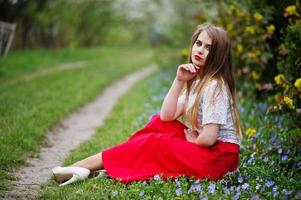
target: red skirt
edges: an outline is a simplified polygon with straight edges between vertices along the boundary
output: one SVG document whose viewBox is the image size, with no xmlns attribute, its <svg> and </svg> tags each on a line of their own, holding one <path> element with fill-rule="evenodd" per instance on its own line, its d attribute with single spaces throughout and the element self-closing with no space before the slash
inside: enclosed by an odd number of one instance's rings
<svg viewBox="0 0 301 200">
<path fill-rule="evenodd" d="M 102 156 L 104 167 L 110 177 L 119 179 L 124 183 L 141 180 L 148 180 L 154 177 L 154 175 L 160 174 L 163 179 L 169 178 L 173 179 L 178 176 L 185 176 L 203 179 L 217 180 L 222 178 L 228 172 L 235 171 L 239 165 L 239 146 L 235 144 L 226 142 L 218 141 L 211 147 L 202 147 L 193 143 L 186 141 L 184 131 L 187 127 L 182 123 L 176 120 L 171 122 L 163 122 L 158 114 L 152 117 L 145 127 L 138 131 L 125 142 L 107 149 L 102 152 Z"/>
</svg>

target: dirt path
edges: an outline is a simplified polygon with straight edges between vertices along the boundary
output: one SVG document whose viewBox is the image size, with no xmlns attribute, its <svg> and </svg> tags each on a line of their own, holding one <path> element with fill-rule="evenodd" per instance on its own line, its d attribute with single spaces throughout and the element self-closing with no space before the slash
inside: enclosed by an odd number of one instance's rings
<svg viewBox="0 0 301 200">
<path fill-rule="evenodd" d="M 124 78 L 105 89 L 99 97 L 98 97 L 92 102 L 81 108 L 62 121 L 59 125 L 55 127 L 47 133 L 47 138 L 49 141 L 49 146 L 40 148 L 40 158 L 29 159 L 26 166 L 14 171 L 13 175 L 17 177 L 18 180 L 13 182 L 14 187 L 13 190 L 8 193 L 6 199 L 28 199 L 33 198 L 39 190 L 41 185 L 46 183 L 49 179 L 51 175 L 51 168 L 62 164 L 70 152 L 72 150 L 78 147 L 81 143 L 90 138 L 97 128 L 101 126 L 113 107 L 121 96 L 125 94 L 135 83 L 149 75 L 157 69 L 156 65 L 153 65 L 146 68 Z"/>
</svg>

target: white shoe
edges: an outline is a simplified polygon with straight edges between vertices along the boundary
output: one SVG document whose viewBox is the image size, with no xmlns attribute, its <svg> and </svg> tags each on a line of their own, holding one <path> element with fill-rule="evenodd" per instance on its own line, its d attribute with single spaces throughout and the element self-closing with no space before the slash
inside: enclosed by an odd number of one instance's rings
<svg viewBox="0 0 301 200">
<path fill-rule="evenodd" d="M 68 184 L 82 180 L 86 179 L 89 175 L 90 174 L 90 170 L 82 167 L 72 167 L 74 166 L 66 167 L 61 167 L 60 166 L 53 168 L 52 171 L 56 181 L 59 182 L 67 181 L 59 185 L 60 186 L 68 185 Z"/>
</svg>

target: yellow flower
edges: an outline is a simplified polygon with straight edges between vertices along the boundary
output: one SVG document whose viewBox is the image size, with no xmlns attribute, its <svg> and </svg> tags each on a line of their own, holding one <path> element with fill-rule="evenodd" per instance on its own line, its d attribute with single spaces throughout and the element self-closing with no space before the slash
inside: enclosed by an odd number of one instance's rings
<svg viewBox="0 0 301 200">
<path fill-rule="evenodd" d="M 182 49 L 181 54 L 182 57 L 187 57 L 188 55 L 188 50 L 189 49 L 186 48 Z"/>
<path fill-rule="evenodd" d="M 239 43 L 236 47 L 237 54 L 241 54 L 243 51 L 243 46 L 240 44 Z"/>
<path fill-rule="evenodd" d="M 285 12 L 289 15 L 297 15 L 296 8 L 296 6 L 294 5 L 290 5 L 292 6 L 289 6 L 285 8 Z"/>
<path fill-rule="evenodd" d="M 284 103 L 291 109 L 295 109 L 295 107 L 293 103 L 293 100 L 290 98 L 286 96 L 284 98 Z"/>
<path fill-rule="evenodd" d="M 249 137 L 251 137 L 255 135 L 256 131 L 256 129 L 250 128 L 249 127 L 246 131 L 246 135 Z"/>
<path fill-rule="evenodd" d="M 256 83 L 255 86 L 256 89 L 259 90 L 261 89 L 261 84 L 260 83 Z"/>
<path fill-rule="evenodd" d="M 263 20 L 263 16 L 259 13 L 257 11 L 253 16 L 255 20 L 259 22 Z"/>
<path fill-rule="evenodd" d="M 247 26 L 245 29 L 245 31 L 253 35 L 254 33 L 255 35 L 255 27 L 253 26 Z"/>
<path fill-rule="evenodd" d="M 299 91 L 301 92 L 301 78 L 298 78 L 298 80 L 297 78 L 294 84 L 294 85 L 298 90 Z"/>
<path fill-rule="evenodd" d="M 285 78 L 283 74 L 278 74 L 278 75 L 274 77 L 274 81 L 275 81 L 277 85 L 281 85 L 285 83 Z"/>
<path fill-rule="evenodd" d="M 237 10 L 237 15 L 240 17 L 244 17 L 245 15 L 245 13 L 243 11 Z"/>
<path fill-rule="evenodd" d="M 226 25 L 228 26 L 226 27 L 228 31 L 234 30 L 233 29 L 233 24 L 230 23 Z"/>
<path fill-rule="evenodd" d="M 275 26 L 272 24 L 270 24 L 266 29 L 268 34 L 273 34 L 275 30 Z"/>
<path fill-rule="evenodd" d="M 252 75 L 251 73 L 253 79 L 256 80 L 258 80 L 260 77 L 260 73 L 259 75 L 256 71 L 252 71 Z"/>
<path fill-rule="evenodd" d="M 248 53 L 248 58 L 252 60 L 253 59 L 255 59 L 262 53 L 258 50 L 251 52 Z"/>
<path fill-rule="evenodd" d="M 230 5 L 229 8 L 229 9 L 231 12 L 235 12 L 236 11 L 236 7 L 234 5 Z"/>
</svg>

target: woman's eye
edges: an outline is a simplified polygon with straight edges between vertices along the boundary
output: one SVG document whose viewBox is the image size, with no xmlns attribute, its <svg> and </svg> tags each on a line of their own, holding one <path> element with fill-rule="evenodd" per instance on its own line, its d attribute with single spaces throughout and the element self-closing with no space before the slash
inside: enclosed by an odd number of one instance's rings
<svg viewBox="0 0 301 200">
<path fill-rule="evenodd" d="M 201 46 L 203 44 L 200 42 L 195 43 L 199 46 Z"/>
</svg>

